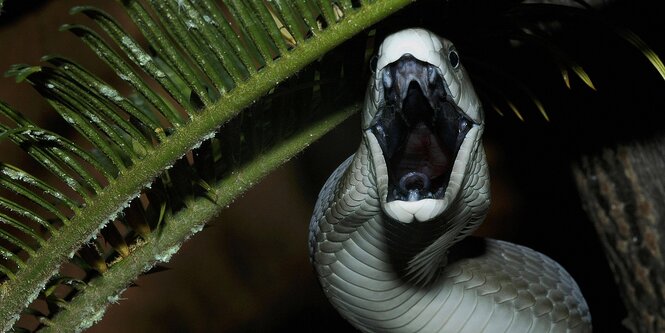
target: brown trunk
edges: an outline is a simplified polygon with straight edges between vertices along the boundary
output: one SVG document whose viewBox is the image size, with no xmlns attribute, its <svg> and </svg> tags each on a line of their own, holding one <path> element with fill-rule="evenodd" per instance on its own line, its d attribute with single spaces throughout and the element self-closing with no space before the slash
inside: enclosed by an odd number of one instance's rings
<svg viewBox="0 0 665 333">
<path fill-rule="evenodd" d="M 614 149 L 606 149 L 599 155 L 583 157 L 574 168 L 575 178 L 585 210 L 593 222 L 600 238 L 628 312 L 628 317 L 625 321 L 626 326 L 634 332 L 647 333 L 665 332 L 665 264 L 662 257 L 665 252 L 665 172 L 665 136 L 647 141 L 621 145 Z"/>
</svg>

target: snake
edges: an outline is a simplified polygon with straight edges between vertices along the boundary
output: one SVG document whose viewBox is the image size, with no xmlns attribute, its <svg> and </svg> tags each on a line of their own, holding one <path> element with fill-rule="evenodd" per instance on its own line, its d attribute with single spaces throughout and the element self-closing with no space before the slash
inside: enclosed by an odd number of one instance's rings
<svg viewBox="0 0 665 333">
<path fill-rule="evenodd" d="M 352 326 L 363 332 L 460 332 L 464 333 L 525 332 L 591 332 L 592 328 L 589 309 L 579 287 L 571 276 L 560 264 L 535 250 L 502 240 L 478 237 L 472 234 L 486 217 L 490 203 L 490 186 L 488 166 L 482 140 L 485 122 L 482 106 L 468 74 L 462 65 L 460 54 L 452 42 L 423 28 L 410 28 L 390 34 L 382 41 L 372 62 L 373 67 L 361 113 L 362 138 L 358 149 L 333 172 L 320 191 L 309 226 L 309 254 L 321 287 L 331 304 Z"/>
</svg>

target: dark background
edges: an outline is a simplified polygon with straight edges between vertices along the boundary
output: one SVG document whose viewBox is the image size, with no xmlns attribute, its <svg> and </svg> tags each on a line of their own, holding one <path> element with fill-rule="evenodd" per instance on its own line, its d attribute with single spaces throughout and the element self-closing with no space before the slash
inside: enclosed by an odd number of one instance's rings
<svg viewBox="0 0 665 333">
<path fill-rule="evenodd" d="M 557 260 L 576 278 L 590 306 L 596 332 L 625 332 L 620 321 L 626 316 L 610 271 L 592 225 L 583 212 L 570 170 L 582 154 L 598 154 L 605 147 L 654 135 L 663 129 L 657 115 L 664 110 L 664 82 L 640 52 L 613 33 L 613 26 L 629 27 L 661 55 L 665 53 L 663 18 L 656 1 L 617 1 L 603 11 L 603 19 L 561 16 L 560 25 L 546 25 L 551 40 L 586 69 L 598 90 L 593 92 L 571 73 L 572 90 L 567 90 L 549 52 L 530 44 L 507 43 L 512 27 L 522 18 L 505 14 L 504 1 L 420 1 L 379 25 L 378 36 L 409 26 L 423 26 L 456 42 L 466 68 L 477 77 L 476 87 L 487 98 L 485 143 L 491 168 L 493 204 L 490 214 L 478 234 L 525 244 Z M 241 197 L 203 232 L 188 241 L 168 265 L 170 270 L 138 278 L 137 287 L 128 288 L 119 304 L 110 306 L 104 319 L 90 332 L 277 332 L 290 331 L 335 332 L 352 330 L 334 311 L 321 292 L 307 258 L 307 226 L 316 195 L 328 175 L 356 148 L 360 138 L 359 120 L 356 115 Z M 85 21 L 67 14 L 67 9 L 84 1 L 8 1 L 0 18 L 0 70 L 14 63 L 35 63 L 46 53 L 61 53 L 75 58 L 105 79 L 112 80 L 113 74 L 71 35 L 57 32 L 59 24 Z M 55 122 L 44 103 L 25 85 L 16 85 L 12 79 L 0 79 L 0 98 L 43 123 Z M 551 120 L 546 121 L 517 87 L 519 81 L 543 101 Z M 525 121 L 519 121 L 491 87 L 500 87 L 521 111 Z M 14 152 L 5 146 L 0 146 L 2 161 L 14 159 Z M 122 17 L 107 1 L 85 1 L 95 3 Z M 503 110 L 503 116 L 491 109 L 492 100 Z M 534 12 L 526 16 L 532 20 L 542 14 Z"/>
</svg>

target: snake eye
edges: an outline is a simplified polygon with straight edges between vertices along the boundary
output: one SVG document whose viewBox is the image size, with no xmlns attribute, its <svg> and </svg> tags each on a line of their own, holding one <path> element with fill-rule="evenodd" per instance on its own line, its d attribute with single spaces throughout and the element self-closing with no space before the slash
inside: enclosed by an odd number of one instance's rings
<svg viewBox="0 0 665 333">
<path fill-rule="evenodd" d="M 374 56 L 372 56 L 369 62 L 369 66 L 372 73 L 375 73 L 376 71 L 377 64 L 378 60 L 378 58 L 375 54 Z"/>
<path fill-rule="evenodd" d="M 455 50 L 451 50 L 449 53 L 448 58 L 451 65 L 454 69 L 457 69 L 458 68 L 460 64 L 460 60 L 459 55 Z"/>
<path fill-rule="evenodd" d="M 466 131 L 467 128 L 470 127 L 469 121 L 464 117 L 462 117 L 461 121 L 460 119 L 459 127 L 458 131 L 461 133 L 465 131 Z"/>
</svg>

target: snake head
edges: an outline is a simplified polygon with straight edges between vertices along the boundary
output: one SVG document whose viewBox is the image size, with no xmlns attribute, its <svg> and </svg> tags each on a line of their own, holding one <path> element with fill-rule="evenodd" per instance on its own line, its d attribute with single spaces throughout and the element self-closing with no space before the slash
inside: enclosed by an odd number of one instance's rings
<svg viewBox="0 0 665 333">
<path fill-rule="evenodd" d="M 423 29 L 407 29 L 388 36 L 379 49 L 376 60 L 376 67 L 366 96 L 363 120 L 364 139 L 370 148 L 383 210 L 392 219 L 407 223 L 416 220 L 422 222 L 434 219 L 445 212 L 464 186 L 466 170 L 479 143 L 484 121 L 480 103 L 466 72 L 461 64 L 459 55 L 451 42 Z"/>
</svg>

